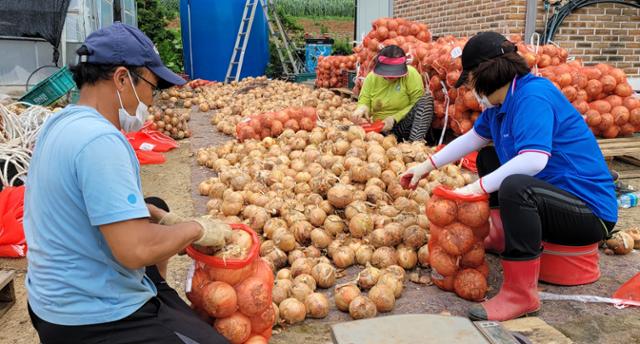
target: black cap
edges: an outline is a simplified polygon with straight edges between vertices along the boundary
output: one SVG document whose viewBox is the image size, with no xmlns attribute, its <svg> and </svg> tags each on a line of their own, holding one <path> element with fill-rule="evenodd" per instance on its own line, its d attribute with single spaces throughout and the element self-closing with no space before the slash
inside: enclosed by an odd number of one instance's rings
<svg viewBox="0 0 640 344">
<path fill-rule="evenodd" d="M 469 39 L 469 40 L 464 47 L 461 56 L 463 69 L 461 74 L 455 85 L 455 88 L 462 86 L 467 80 L 469 73 L 481 63 L 491 59 L 517 50 L 514 44 L 512 49 L 503 49 L 503 43 L 508 39 L 497 32 L 480 32 Z"/>
</svg>

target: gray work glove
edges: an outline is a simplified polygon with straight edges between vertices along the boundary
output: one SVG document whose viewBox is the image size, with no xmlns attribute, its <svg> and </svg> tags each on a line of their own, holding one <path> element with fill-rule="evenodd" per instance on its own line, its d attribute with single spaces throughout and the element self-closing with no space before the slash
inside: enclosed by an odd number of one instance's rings
<svg viewBox="0 0 640 344">
<path fill-rule="evenodd" d="M 219 249 L 224 247 L 226 243 L 226 240 L 230 239 L 232 232 L 231 226 L 219 220 L 214 219 L 209 216 L 203 216 L 193 220 L 202 226 L 203 232 L 202 236 L 197 240 L 193 242 L 193 244 L 203 246 L 211 247 L 215 249 Z"/>
</svg>

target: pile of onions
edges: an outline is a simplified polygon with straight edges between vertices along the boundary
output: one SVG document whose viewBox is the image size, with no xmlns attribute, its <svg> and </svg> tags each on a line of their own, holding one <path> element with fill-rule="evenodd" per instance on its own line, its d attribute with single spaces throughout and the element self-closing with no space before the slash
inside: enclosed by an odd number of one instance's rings
<svg viewBox="0 0 640 344">
<path fill-rule="evenodd" d="M 569 63 L 543 69 L 540 72 L 542 76 L 548 78 L 565 96 L 582 115 L 594 134 L 606 138 L 612 138 L 630 136 L 635 132 L 640 131 L 640 99 L 634 94 L 624 71 L 606 64 L 598 64 L 588 67 L 583 66 L 580 60 L 576 60 Z"/>
<path fill-rule="evenodd" d="M 219 131 L 229 135 L 235 135 L 237 124 L 251 115 L 269 112 L 276 112 L 293 107 L 312 107 L 316 109 L 318 117 L 325 122 L 342 121 L 352 113 L 356 105 L 353 101 L 342 98 L 326 89 L 312 89 L 306 85 L 278 80 L 268 80 L 262 76 L 257 78 L 247 78 L 237 83 L 225 84 L 217 84 L 203 88 L 203 93 L 211 106 L 208 108 L 217 110 L 212 117 L 211 122 Z"/>
<path fill-rule="evenodd" d="M 269 112 L 253 115 L 246 118 L 237 124 L 236 129 L 236 136 L 240 142 L 246 139 L 263 139 L 267 137 L 277 137 L 286 129 L 291 129 L 295 132 L 302 130 L 311 131 L 316 125 L 317 116 L 316 109 L 312 107 L 292 107 L 276 112 Z"/>
<path fill-rule="evenodd" d="M 187 138 L 191 136 L 191 132 L 188 127 L 188 122 L 190 119 L 190 112 L 176 109 L 172 103 L 167 104 L 169 105 L 153 106 L 149 108 L 149 115 L 146 121 L 151 122 L 150 128 L 158 131 L 177 140 Z"/>
<path fill-rule="evenodd" d="M 347 72 L 355 70 L 355 65 L 357 58 L 355 54 L 347 56 L 319 56 L 318 59 L 316 83 L 316 87 L 335 88 L 347 87 L 348 83 Z"/>
<path fill-rule="evenodd" d="M 415 191 L 407 191 L 400 186 L 398 176 L 407 169 L 427 159 L 434 150 L 421 143 L 398 143 L 393 136 L 385 137 L 377 133 L 367 133 L 358 126 L 345 130 L 330 124 L 309 131 L 286 129 L 277 137 L 266 137 L 260 140 L 248 138 L 242 142 L 232 141 L 197 151 L 197 162 L 215 171 L 217 175 L 202 182 L 198 188 L 199 194 L 209 197 L 207 207 L 210 215 L 231 223 L 246 223 L 262 237 L 260 255 L 277 274 L 269 299 L 261 298 L 246 304 L 241 300 L 251 289 L 244 289 L 237 293 L 238 309 L 251 314 L 249 318 L 270 318 L 262 308 L 269 300 L 278 306 L 280 319 L 289 323 L 297 323 L 308 317 L 325 317 L 326 304 L 324 298 L 315 294 L 325 294 L 324 290 L 335 286 L 340 270 L 357 264 L 370 267 L 361 276 L 362 292 L 357 284 L 337 287 L 334 298 L 338 309 L 349 313 L 353 300 L 369 291 L 366 299 L 359 299 L 350 310 L 354 317 L 366 317 L 391 310 L 404 288 L 405 270 L 429 263 L 428 252 L 423 252 L 429 238 L 426 202 L 437 185 L 462 186 L 471 182 L 471 178 L 455 165 L 447 165 L 420 181 Z M 243 244 L 247 239 L 236 235 L 233 240 Z"/>
</svg>

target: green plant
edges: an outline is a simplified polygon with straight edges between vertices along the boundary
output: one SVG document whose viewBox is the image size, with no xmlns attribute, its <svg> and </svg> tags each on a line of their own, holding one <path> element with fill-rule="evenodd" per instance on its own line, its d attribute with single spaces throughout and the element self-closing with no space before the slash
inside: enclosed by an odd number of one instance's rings
<svg viewBox="0 0 640 344">
<path fill-rule="evenodd" d="M 159 0 L 159 4 L 162 9 L 167 17 L 167 18 L 171 20 L 179 15 L 179 6 L 180 0 Z"/>
<path fill-rule="evenodd" d="M 166 26 L 171 15 L 162 4 L 160 0 L 137 0 L 138 16 L 138 27 L 154 42 L 163 61 L 170 69 L 176 72 L 182 72 L 183 68 L 182 45 L 180 31 L 167 29 Z"/>
<path fill-rule="evenodd" d="M 334 42 L 333 47 L 333 51 L 332 55 L 349 55 L 353 54 L 353 45 L 349 40 L 345 39 L 336 39 Z"/>
<path fill-rule="evenodd" d="M 181 38 L 180 30 L 176 29 L 169 29 L 168 32 L 172 35 L 171 39 L 160 42 L 156 45 L 158 49 L 160 55 L 163 61 L 168 68 L 176 72 L 181 72 L 184 70 L 183 61 L 183 48 Z"/>
<path fill-rule="evenodd" d="M 321 35 L 324 35 L 328 33 L 329 31 L 327 27 L 323 24 L 321 24 L 320 27 L 320 31 Z"/>
<path fill-rule="evenodd" d="M 297 16 L 305 16 L 309 17 L 322 16 L 354 17 L 355 0 L 277 0 L 276 5 L 279 9 L 290 15 Z"/>
</svg>

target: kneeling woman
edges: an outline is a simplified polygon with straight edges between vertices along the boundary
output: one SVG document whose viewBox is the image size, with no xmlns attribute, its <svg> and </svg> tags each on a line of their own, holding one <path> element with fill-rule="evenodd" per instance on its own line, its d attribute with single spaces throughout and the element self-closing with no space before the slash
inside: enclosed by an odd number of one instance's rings
<svg viewBox="0 0 640 344">
<path fill-rule="evenodd" d="M 374 70 L 368 74 L 364 81 L 359 97 L 358 106 L 351 118 L 354 123 L 361 123 L 365 117 L 371 117 L 373 121 L 384 121 L 383 133 L 393 133 L 399 141 L 412 141 L 425 140 L 433 118 L 433 99 L 428 89 L 426 94 L 422 78 L 418 71 L 411 66 L 407 66 L 407 59 L 404 51 L 399 46 L 391 45 L 382 49 L 376 59 Z"/>
<path fill-rule="evenodd" d="M 469 315 L 472 319 L 506 320 L 537 312 L 540 306 L 537 290 L 542 242 L 567 246 L 594 246 L 610 234 L 617 220 L 617 208 L 614 185 L 597 142 L 579 113 L 550 81 L 530 74 L 526 62 L 517 54 L 515 46 L 496 32 L 484 32 L 471 38 L 462 52 L 463 71 L 456 87 L 466 84 L 473 92 L 484 109 L 471 131 L 455 140 L 429 160 L 408 170 L 403 176 L 412 188 L 431 170 L 457 160 L 471 152 L 480 149 L 477 163 L 480 177 L 478 181 L 455 191 L 461 194 L 490 194 L 491 218 L 490 236 L 485 240 L 485 249 L 501 254 L 504 277 L 501 289 L 495 297 L 471 308 Z M 486 147 L 492 140 L 494 147 Z"/>
</svg>

